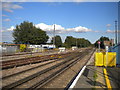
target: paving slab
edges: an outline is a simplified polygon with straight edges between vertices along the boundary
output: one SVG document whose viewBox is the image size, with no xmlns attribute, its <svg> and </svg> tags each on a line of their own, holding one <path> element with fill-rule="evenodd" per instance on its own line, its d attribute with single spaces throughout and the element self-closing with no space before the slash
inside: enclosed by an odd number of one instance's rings
<svg viewBox="0 0 120 90">
<path fill-rule="evenodd" d="M 103 72 L 103 68 L 105 67 L 96 67 L 94 64 L 94 59 L 95 61 L 94 57 L 95 53 L 91 58 L 87 64 L 87 65 L 84 71 L 78 80 L 75 86 L 74 85 L 74 89 L 78 88 L 81 89 L 79 88 L 83 89 L 81 88 L 93 89 L 91 90 L 95 89 L 100 88 L 98 89 L 103 89 L 107 88 L 105 81 L 104 73 Z"/>
<path fill-rule="evenodd" d="M 115 89 L 120 90 L 120 67 L 108 67 L 106 68 L 108 75 L 108 77 L 110 81 L 111 85 L 112 88 Z"/>
</svg>

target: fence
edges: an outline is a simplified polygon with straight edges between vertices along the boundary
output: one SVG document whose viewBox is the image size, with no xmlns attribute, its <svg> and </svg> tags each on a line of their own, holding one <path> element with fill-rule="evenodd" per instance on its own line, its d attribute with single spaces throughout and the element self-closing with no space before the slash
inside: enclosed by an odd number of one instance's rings
<svg viewBox="0 0 120 90">
<path fill-rule="evenodd" d="M 16 46 L 3 46 L 0 50 L 1 50 L 1 54 L 5 55 L 6 54 L 13 54 L 15 53 L 20 49 Z"/>
</svg>

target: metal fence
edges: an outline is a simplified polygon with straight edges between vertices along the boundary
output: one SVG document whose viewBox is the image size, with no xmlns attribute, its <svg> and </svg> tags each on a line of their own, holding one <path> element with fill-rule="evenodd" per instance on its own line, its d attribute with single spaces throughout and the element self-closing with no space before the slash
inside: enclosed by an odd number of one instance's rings
<svg viewBox="0 0 120 90">
<path fill-rule="evenodd" d="M 20 49 L 16 46 L 4 46 L 0 49 L 1 51 L 2 56 L 3 55 L 8 54 L 14 54 L 15 53 Z"/>
</svg>

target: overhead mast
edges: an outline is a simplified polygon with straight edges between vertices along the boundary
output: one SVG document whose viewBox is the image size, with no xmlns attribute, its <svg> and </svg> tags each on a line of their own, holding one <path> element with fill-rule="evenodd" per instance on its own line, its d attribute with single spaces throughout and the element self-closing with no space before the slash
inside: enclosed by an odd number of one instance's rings
<svg viewBox="0 0 120 90">
<path fill-rule="evenodd" d="M 115 45 L 117 45 L 117 38 L 118 40 L 117 31 L 118 33 L 117 28 L 117 19 L 115 22 Z"/>
<path fill-rule="evenodd" d="M 55 46 L 55 25 L 54 23 L 54 27 L 53 36 L 53 45 Z M 54 47 L 54 48 L 55 48 L 56 47 Z"/>
</svg>

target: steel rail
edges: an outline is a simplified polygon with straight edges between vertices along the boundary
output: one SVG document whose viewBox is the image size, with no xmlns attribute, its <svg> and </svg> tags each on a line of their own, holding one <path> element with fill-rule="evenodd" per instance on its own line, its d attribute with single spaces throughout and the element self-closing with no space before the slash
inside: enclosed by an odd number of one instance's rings
<svg viewBox="0 0 120 90">
<path fill-rule="evenodd" d="M 39 63 L 39 62 L 44 62 L 44 61 L 53 60 L 54 59 L 60 58 L 58 56 L 62 56 L 62 55 L 65 56 L 65 55 L 68 55 L 72 53 L 69 53 L 69 54 L 61 54 L 61 55 L 57 55 L 55 57 L 50 57 L 49 56 L 48 57 L 46 56 L 46 57 L 36 57 L 36 58 L 34 58 L 32 57 L 32 58 L 27 58 L 28 60 L 26 60 L 27 62 L 26 63 L 24 59 L 20 59 L 19 61 L 16 60 L 11 62 L 9 61 L 5 63 L 3 63 L 3 65 L 2 65 L 2 69 L 8 69 L 8 68 L 11 68 L 16 66 L 22 66 L 22 65 L 32 64 L 32 63 Z M 32 60 L 32 59 L 36 59 L 36 60 Z M 53 55 L 55 55 L 53 54 Z M 22 60 L 20 61 L 20 60 Z M 50 55 L 51 56 L 51 55 Z M 7 64 L 6 64 L 7 63 Z"/>
<path fill-rule="evenodd" d="M 35 67 L 24 70 L 16 73 L 5 76 L 4 76 L 1 78 L 0 79 L 3 79 L 1 80 L 5 79 L 15 76 L 19 74 L 21 74 L 34 69 L 39 68 L 46 65 L 56 62 L 54 61 L 50 62 L 49 62 Z"/>
<path fill-rule="evenodd" d="M 55 72 L 50 75 L 44 79 L 40 81 L 36 84 L 35 84 L 30 87 L 26 89 L 28 90 L 34 90 L 36 88 L 40 88 L 51 80 L 58 76 L 59 75 L 66 70 L 74 65 L 82 58 L 84 58 L 82 57 L 86 54 L 82 54 L 81 57 L 77 57 L 74 59 L 72 59 L 74 60 L 62 68 Z"/>
<path fill-rule="evenodd" d="M 1 56 L 13 56 L 20 55 L 31 54 L 31 53 L 34 54 L 39 53 L 43 53 L 41 52 L 23 52 L 25 53 L 21 53 L 11 54 L 4 54 Z M 47 53 L 51 52 L 55 52 L 53 51 L 47 51 Z"/>
<path fill-rule="evenodd" d="M 55 65 L 50 68 L 48 68 L 44 70 L 38 72 L 28 77 L 22 79 L 16 82 L 14 82 L 8 85 L 3 87 L 3 89 L 6 88 L 14 88 L 14 87 L 26 82 L 36 77 L 49 71 L 67 62 L 71 59 L 74 59 L 74 57 L 71 58 L 70 56 L 69 59 L 66 60 L 60 63 Z M 76 56 L 77 56 L 77 55 L 76 54 Z"/>
<path fill-rule="evenodd" d="M 17 73 L 12 74 L 7 76 L 2 77 L 1 79 L 5 79 L 15 76 L 19 74 L 21 74 L 34 69 L 47 65 L 53 63 L 57 61 L 51 61 L 53 62 L 49 62 L 35 67 L 25 70 L 21 71 Z M 67 56 L 64 57 L 55 59 L 56 60 L 58 61 L 59 60 L 64 60 L 62 59 L 67 58 Z M 54 59 L 53 59 L 53 60 L 54 60 Z"/>
</svg>

